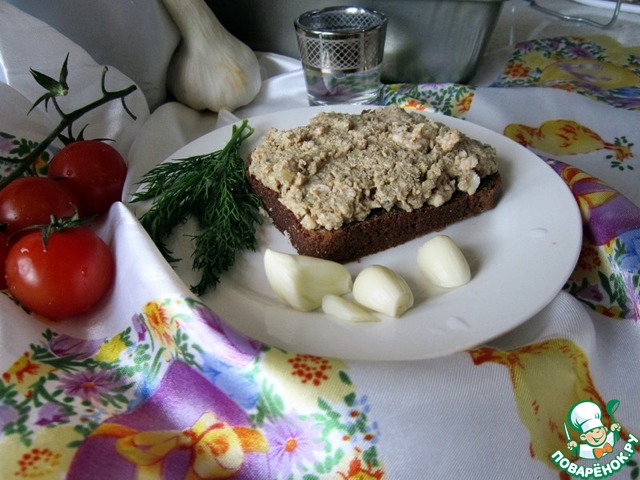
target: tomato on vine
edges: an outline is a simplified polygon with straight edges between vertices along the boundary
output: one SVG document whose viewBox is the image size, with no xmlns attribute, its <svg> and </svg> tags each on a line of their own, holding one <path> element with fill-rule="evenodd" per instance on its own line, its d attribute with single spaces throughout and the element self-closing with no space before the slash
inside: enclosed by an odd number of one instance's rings
<svg viewBox="0 0 640 480">
<path fill-rule="evenodd" d="M 77 316 L 90 310 L 103 298 L 112 286 L 115 276 L 115 261 L 109 248 L 103 240 L 89 228 L 81 226 L 74 226 L 51 230 L 34 231 L 17 240 L 8 253 L 6 260 L 6 279 L 9 291 L 26 309 L 50 319 L 61 319 Z"/>
<path fill-rule="evenodd" d="M 0 231 L 0 290 L 6 289 L 7 287 L 5 275 L 5 262 L 10 248 L 9 243 L 9 237 L 4 231 Z"/>
<path fill-rule="evenodd" d="M 78 198 L 82 212 L 86 215 L 100 214 L 106 212 L 112 203 L 120 200 L 127 172 L 127 166 L 123 157 L 114 147 L 104 142 L 96 140 L 81 140 L 70 143 L 58 151 L 50 162 L 48 170 L 48 177 L 60 182 L 72 191 Z"/>
<path fill-rule="evenodd" d="M 79 210 L 77 197 L 67 188 L 55 181 L 44 177 L 23 177 L 14 180 L 5 187 L 0 190 L 0 224 L 6 223 L 6 233 L 10 235 L 31 226 L 36 225 L 49 224 L 51 215 L 58 217 L 71 217 Z"/>
</svg>

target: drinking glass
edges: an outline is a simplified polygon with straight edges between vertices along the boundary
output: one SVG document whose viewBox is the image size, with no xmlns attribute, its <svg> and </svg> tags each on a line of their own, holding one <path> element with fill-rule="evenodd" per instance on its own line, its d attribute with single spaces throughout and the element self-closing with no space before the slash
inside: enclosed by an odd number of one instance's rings
<svg viewBox="0 0 640 480">
<path fill-rule="evenodd" d="M 385 15 L 379 12 L 365 8 L 349 6 L 345 7 L 332 7 L 305 12 L 294 21 L 310 105 L 354 104 L 373 104 L 378 102 L 382 84 L 380 80 L 387 22 Z"/>
</svg>

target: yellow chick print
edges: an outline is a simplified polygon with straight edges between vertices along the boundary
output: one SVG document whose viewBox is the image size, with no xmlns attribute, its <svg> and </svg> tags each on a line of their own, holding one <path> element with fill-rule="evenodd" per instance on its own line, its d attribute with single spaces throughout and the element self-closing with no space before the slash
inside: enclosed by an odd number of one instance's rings
<svg viewBox="0 0 640 480">
<path fill-rule="evenodd" d="M 507 125 L 503 130 L 503 134 L 524 146 L 529 147 L 553 155 L 571 155 L 591 153 L 600 150 L 608 150 L 614 153 L 616 160 L 621 161 L 633 157 L 630 147 L 626 145 L 619 145 L 606 141 L 594 131 L 582 124 L 573 120 L 559 119 L 544 121 L 540 126 L 534 127 L 515 123 Z"/>
<path fill-rule="evenodd" d="M 546 67 L 535 84 L 543 86 L 550 86 L 554 84 L 566 82 L 586 86 L 592 86 L 604 89 L 612 89 L 630 87 L 640 87 L 640 76 L 634 73 L 631 69 L 611 63 L 591 58 L 579 58 L 558 61 Z"/>
<path fill-rule="evenodd" d="M 581 400 L 590 400 L 600 405 L 605 403 L 591 377 L 588 359 L 583 350 L 570 340 L 558 338 L 524 346 L 511 350 L 504 350 L 488 347 L 481 347 L 468 351 L 475 366 L 479 366 L 488 363 L 494 363 L 506 367 L 512 384 L 515 404 L 520 418 L 530 435 L 530 455 L 554 468 L 550 455 L 557 450 L 565 451 L 567 442 L 563 426 L 571 407 Z M 623 438 L 627 438 L 629 432 L 622 427 L 621 434 Z"/>
<path fill-rule="evenodd" d="M 162 431 L 138 431 L 130 427 L 114 423 L 103 423 L 92 432 L 91 436 L 105 436 L 117 438 L 115 446 L 117 452 L 137 467 L 139 478 L 161 478 L 163 461 L 174 451 L 181 449 L 191 451 L 189 470 L 185 478 L 191 480 L 209 480 L 233 477 L 242 467 L 246 453 L 267 452 L 269 447 L 261 432 L 248 427 L 232 426 L 221 420 L 212 412 L 205 412 L 192 427 L 181 431 L 166 430 Z"/>
</svg>

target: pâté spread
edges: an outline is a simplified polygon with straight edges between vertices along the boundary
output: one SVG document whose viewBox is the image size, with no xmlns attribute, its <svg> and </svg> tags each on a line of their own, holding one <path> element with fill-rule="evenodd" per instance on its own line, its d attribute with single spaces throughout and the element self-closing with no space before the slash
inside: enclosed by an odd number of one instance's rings
<svg viewBox="0 0 640 480">
<path fill-rule="evenodd" d="M 335 230 L 350 222 L 363 220 L 374 210 L 400 208 L 408 212 L 426 205 L 439 206 L 448 201 L 456 190 L 471 194 L 475 193 L 482 178 L 497 171 L 496 151 L 493 147 L 470 138 L 458 130 L 431 120 L 417 112 L 409 112 L 397 106 L 365 110 L 360 114 L 322 112 L 313 117 L 307 125 L 287 130 L 271 129 L 252 153 L 249 172 L 267 187 L 279 193 L 282 204 L 292 211 L 305 229 L 314 230 L 320 228 Z"/>
</svg>

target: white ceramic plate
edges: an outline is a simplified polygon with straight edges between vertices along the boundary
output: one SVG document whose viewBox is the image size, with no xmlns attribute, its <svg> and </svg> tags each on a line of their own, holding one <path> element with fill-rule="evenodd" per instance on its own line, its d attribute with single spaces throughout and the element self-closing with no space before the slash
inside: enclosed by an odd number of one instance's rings
<svg viewBox="0 0 640 480">
<path fill-rule="evenodd" d="M 455 240 L 468 258 L 472 271 L 472 281 L 465 286 L 448 291 L 429 287 L 417 269 L 416 260 L 417 250 L 430 235 L 346 265 L 354 276 L 367 265 L 380 264 L 390 267 L 406 278 L 415 295 L 415 306 L 398 319 L 381 316 L 378 323 L 353 324 L 325 315 L 321 311 L 303 313 L 292 310 L 276 298 L 267 281 L 263 266 L 263 255 L 266 247 L 295 254 L 287 239 L 270 224 L 259 227 L 259 250 L 240 254 L 235 265 L 223 278 L 216 290 L 201 298 L 228 322 L 244 333 L 273 346 L 302 353 L 362 360 L 404 360 L 437 357 L 467 349 L 503 334 L 530 318 L 550 302 L 559 291 L 572 271 L 578 258 L 582 236 L 581 220 L 575 200 L 563 181 L 551 168 L 535 155 L 514 142 L 485 128 L 454 118 L 430 114 L 431 118 L 451 125 L 497 149 L 504 190 L 496 209 L 448 227 L 444 232 Z M 283 129 L 304 124 L 322 109 L 359 112 L 363 107 L 343 106 L 331 108 L 313 107 L 260 116 L 248 119 L 255 132 L 245 143 L 243 153 L 249 153 L 271 126 Z M 181 158 L 220 149 L 232 135 L 230 126 L 209 133 L 178 151 L 171 158 Z M 188 242 L 178 242 L 175 253 L 185 260 L 178 268 L 178 274 L 192 285 L 195 279 L 188 262 L 190 255 Z"/>
</svg>

